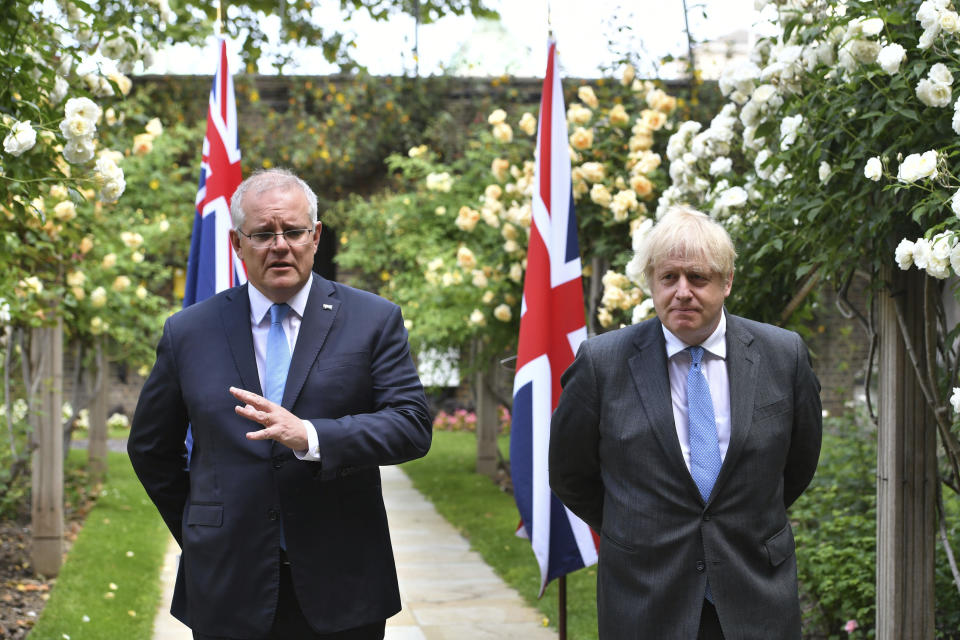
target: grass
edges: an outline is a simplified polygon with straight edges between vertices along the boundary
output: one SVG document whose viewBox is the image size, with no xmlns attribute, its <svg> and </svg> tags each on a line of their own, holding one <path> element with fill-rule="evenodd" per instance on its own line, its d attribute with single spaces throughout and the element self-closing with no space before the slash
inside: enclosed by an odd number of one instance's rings
<svg viewBox="0 0 960 640">
<path fill-rule="evenodd" d="M 149 640 L 160 597 L 159 572 L 168 539 L 168 533 L 159 515 L 137 479 L 125 454 L 112 452 L 108 456 L 108 470 L 101 493 L 68 555 L 48 601 L 30 635 L 30 640 L 61 640 L 67 636 L 72 640 L 115 638 L 127 640 Z M 75 450 L 70 453 L 70 464 L 78 464 L 86 460 L 86 450 Z"/>
<path fill-rule="evenodd" d="M 536 600 L 539 589 L 539 569 L 528 541 L 514 536 L 519 518 L 512 496 L 502 491 L 488 478 L 475 473 L 476 439 L 474 433 L 435 431 L 431 451 L 425 458 L 404 464 L 403 468 L 415 485 L 435 506 L 440 514 L 461 532 L 492 568 L 530 604 L 536 607 L 555 628 L 558 618 L 557 581 L 549 585 L 542 599 Z M 567 636 L 569 640 L 597 639 L 596 602 L 596 566 L 575 572 L 567 576 Z M 501 452 L 509 452 L 509 446 L 505 436 L 500 443 Z"/>
</svg>

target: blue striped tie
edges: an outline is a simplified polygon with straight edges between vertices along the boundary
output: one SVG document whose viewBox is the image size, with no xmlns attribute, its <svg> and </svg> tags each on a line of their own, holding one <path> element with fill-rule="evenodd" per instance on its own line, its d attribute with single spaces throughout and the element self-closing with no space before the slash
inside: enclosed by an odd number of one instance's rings
<svg viewBox="0 0 960 640">
<path fill-rule="evenodd" d="M 290 308 L 286 303 L 272 305 L 270 309 L 271 323 L 267 339 L 264 394 L 267 399 L 281 405 L 291 357 L 288 341 L 282 325 L 283 320 Z"/>
</svg>

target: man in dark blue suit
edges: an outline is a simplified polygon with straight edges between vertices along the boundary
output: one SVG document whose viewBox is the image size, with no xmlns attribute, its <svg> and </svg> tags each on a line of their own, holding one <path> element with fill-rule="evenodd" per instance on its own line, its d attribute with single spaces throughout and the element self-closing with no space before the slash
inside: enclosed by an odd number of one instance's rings
<svg viewBox="0 0 960 640">
<path fill-rule="evenodd" d="M 431 423 L 422 387 L 411 357 L 400 308 L 383 299 L 310 273 L 320 234 L 315 195 L 303 181 L 283 169 L 257 172 L 238 187 L 231 204 L 233 246 L 246 265 L 249 282 L 187 308 L 167 319 L 153 369 L 141 392 L 127 446 L 134 469 L 182 550 L 171 613 L 193 629 L 195 638 L 368 640 L 383 638 L 385 620 L 401 608 L 378 467 L 424 456 L 431 442 Z M 189 471 L 184 466 L 184 435 L 191 424 L 194 440 Z"/>
</svg>

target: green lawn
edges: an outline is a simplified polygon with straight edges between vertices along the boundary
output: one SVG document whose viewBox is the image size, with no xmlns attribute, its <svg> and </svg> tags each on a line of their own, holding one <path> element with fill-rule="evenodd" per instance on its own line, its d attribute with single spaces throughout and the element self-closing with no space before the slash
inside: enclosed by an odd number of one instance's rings
<svg viewBox="0 0 960 640">
<path fill-rule="evenodd" d="M 29 637 L 33 640 L 91 639 L 148 640 L 151 636 L 153 620 L 160 598 L 159 573 L 168 538 L 167 531 L 155 508 L 140 485 L 125 454 L 110 452 L 108 456 L 108 470 L 101 494 L 90 513 L 62 568 L 49 600 Z M 87 458 L 85 449 L 70 452 L 70 465 Z"/>
<path fill-rule="evenodd" d="M 475 474 L 476 440 L 474 433 L 435 431 L 431 450 L 425 458 L 407 463 L 402 466 L 415 485 L 435 506 L 441 515 L 456 527 L 494 570 L 532 605 L 539 609 L 555 628 L 557 621 L 558 601 L 556 580 L 549 585 L 542 599 L 537 600 L 539 585 L 539 570 L 528 541 L 514 536 L 519 517 L 512 495 L 502 492 L 489 478 Z M 569 640 L 597 639 L 596 608 L 596 567 L 590 567 L 568 575 L 567 612 Z M 502 452 L 509 453 L 508 441 L 504 436 L 499 444 Z"/>
</svg>

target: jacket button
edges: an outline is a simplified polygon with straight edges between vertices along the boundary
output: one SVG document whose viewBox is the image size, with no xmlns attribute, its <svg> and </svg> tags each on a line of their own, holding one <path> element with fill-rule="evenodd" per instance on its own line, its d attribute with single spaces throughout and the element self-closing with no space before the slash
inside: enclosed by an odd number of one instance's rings
<svg viewBox="0 0 960 640">
<path fill-rule="evenodd" d="M 699 559 L 696 563 L 696 568 L 697 572 L 701 573 L 705 571 L 705 565 L 704 561 L 700 560 Z"/>
<path fill-rule="evenodd" d="M 272 465 L 274 469 L 279 469 L 283 466 L 283 462 L 282 458 L 278 457 L 274 457 L 272 460 Z"/>
<path fill-rule="evenodd" d="M 709 521 L 711 518 L 710 514 L 706 513 L 704 513 L 702 517 L 703 521 Z"/>
<path fill-rule="evenodd" d="M 279 512 L 275 509 L 269 509 L 267 513 L 268 519 L 272 521 L 275 521 L 279 519 Z"/>
</svg>

